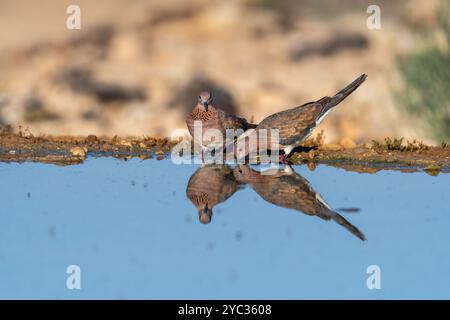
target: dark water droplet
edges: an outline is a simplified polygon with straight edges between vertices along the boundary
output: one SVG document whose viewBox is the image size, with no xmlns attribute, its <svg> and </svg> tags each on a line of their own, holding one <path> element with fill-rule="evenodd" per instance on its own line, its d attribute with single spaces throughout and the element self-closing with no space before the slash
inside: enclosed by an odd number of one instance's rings
<svg viewBox="0 0 450 320">
<path fill-rule="evenodd" d="M 355 207 L 344 207 L 346 208 L 342 208 L 336 209 L 339 211 L 349 213 L 356 213 L 360 211 L 362 209 Z"/>
</svg>

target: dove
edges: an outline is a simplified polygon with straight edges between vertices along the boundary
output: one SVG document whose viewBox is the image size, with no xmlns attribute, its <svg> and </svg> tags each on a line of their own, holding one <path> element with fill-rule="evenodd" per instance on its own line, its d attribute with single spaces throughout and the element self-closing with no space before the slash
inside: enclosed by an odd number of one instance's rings
<svg viewBox="0 0 450 320">
<path fill-rule="evenodd" d="M 339 214 L 331 209 L 329 205 L 325 202 L 319 193 L 315 191 L 307 180 L 287 165 L 284 170 L 267 170 L 262 173 L 252 169 L 247 165 L 237 165 L 232 172 L 239 183 L 249 184 L 255 192 L 265 200 L 275 205 L 292 209 L 299 211 L 311 216 L 316 216 L 324 220 L 332 220 L 342 226 L 364 242 L 365 239 L 364 234 Z"/>
<path fill-rule="evenodd" d="M 246 119 L 225 113 L 224 111 L 214 105 L 212 94 L 206 91 L 199 94 L 197 103 L 196 105 L 188 116 L 186 122 L 188 129 L 192 137 L 203 147 L 210 146 L 213 141 L 204 136 L 208 129 L 217 129 L 223 136 L 223 145 L 225 145 L 226 133 L 226 129 L 231 129 L 236 130 L 240 129 L 244 132 L 251 128 L 256 128 L 256 124 L 248 123 Z M 201 141 L 198 141 L 198 137 L 194 134 L 194 130 L 199 130 L 201 129 L 202 131 Z M 201 128 L 195 126 L 195 121 L 200 121 L 201 125 Z"/>
<path fill-rule="evenodd" d="M 238 183 L 234 177 L 233 173 L 230 167 L 226 165 L 210 164 L 199 168 L 190 178 L 187 185 L 186 195 L 197 208 L 200 222 L 204 224 L 210 223 L 213 213 L 213 207 L 218 204 L 226 200 L 234 194 L 238 189 Z"/>
<path fill-rule="evenodd" d="M 258 139 L 258 147 L 260 150 L 271 146 L 284 152 L 280 157 L 280 162 L 286 162 L 286 160 L 294 148 L 299 146 L 305 140 L 309 137 L 315 127 L 317 127 L 330 111 L 361 85 L 367 78 L 367 74 L 363 74 L 332 97 L 326 96 L 316 101 L 311 102 L 286 110 L 271 115 L 262 120 L 256 128 L 251 128 L 239 137 L 237 142 L 241 141 L 243 146 L 238 149 L 238 159 L 243 157 L 256 150 L 251 150 L 251 145 L 249 145 L 247 137 L 263 129 L 267 130 L 267 134 L 266 138 Z M 278 142 L 275 137 L 271 139 L 270 129 L 277 129 L 279 136 Z"/>
</svg>

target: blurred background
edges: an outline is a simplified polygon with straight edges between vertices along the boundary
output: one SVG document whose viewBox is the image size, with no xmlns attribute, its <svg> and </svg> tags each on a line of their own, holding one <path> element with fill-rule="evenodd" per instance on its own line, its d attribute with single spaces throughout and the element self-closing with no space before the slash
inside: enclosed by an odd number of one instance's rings
<svg viewBox="0 0 450 320">
<path fill-rule="evenodd" d="M 429 143 L 439 143 L 443 140 L 450 140 L 450 27 L 449 0 L 370 1 L 356 0 L 302 1 L 248 0 L 214 1 L 192 0 L 188 1 L 168 0 L 163 1 L 73 0 L 10 1 L 0 0 L 0 125 L 28 128 L 33 134 L 135 136 L 145 135 L 168 136 L 177 128 L 185 128 L 184 118 L 193 106 L 200 90 L 211 90 L 219 106 L 227 111 L 257 122 L 272 113 L 333 94 L 362 73 L 369 74 L 368 81 L 323 121 L 317 133 L 324 129 L 325 141 L 332 142 L 347 138 L 359 143 L 390 136 L 402 136 L 408 139 L 417 138 Z M 67 7 L 75 3 L 81 7 L 81 30 L 66 29 Z M 366 21 L 370 14 L 365 11 L 371 3 L 381 7 L 381 30 L 368 30 Z"/>
</svg>

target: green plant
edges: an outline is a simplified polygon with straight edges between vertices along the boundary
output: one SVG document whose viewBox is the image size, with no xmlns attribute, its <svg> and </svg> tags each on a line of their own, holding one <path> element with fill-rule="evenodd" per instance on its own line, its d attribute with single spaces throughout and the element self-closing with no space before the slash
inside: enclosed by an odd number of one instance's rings
<svg viewBox="0 0 450 320">
<path fill-rule="evenodd" d="M 403 144 L 403 137 L 399 138 L 394 138 L 386 137 L 383 142 L 379 142 L 375 140 L 372 140 L 373 148 L 380 151 L 384 150 L 389 151 L 412 152 L 420 152 L 424 151 L 429 150 L 429 146 L 426 145 L 422 142 L 415 139 L 411 141 L 406 141 L 406 145 Z"/>
<path fill-rule="evenodd" d="M 450 48 L 450 6 L 444 1 L 439 12 L 437 20 L 438 26 L 437 30 L 428 30 L 426 33 L 430 38 L 437 33 L 444 35 L 441 39 L 440 43 L 433 41 L 427 44 L 425 48 L 403 57 L 398 60 L 399 69 L 403 80 L 405 89 L 400 95 L 400 101 L 407 113 L 420 120 L 428 130 L 431 136 L 437 140 L 450 140 Z"/>
</svg>

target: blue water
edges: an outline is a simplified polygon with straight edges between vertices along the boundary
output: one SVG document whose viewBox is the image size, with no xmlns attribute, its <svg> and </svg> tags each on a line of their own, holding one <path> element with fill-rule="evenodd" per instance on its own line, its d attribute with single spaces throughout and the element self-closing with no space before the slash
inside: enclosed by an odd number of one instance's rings
<svg viewBox="0 0 450 320">
<path fill-rule="evenodd" d="M 294 166 L 295 171 L 304 177 L 332 208 L 361 208 L 357 213 L 339 213 L 365 234 L 368 240 L 362 241 L 333 221 L 327 221 L 269 203 L 263 199 L 249 186 L 242 188 L 224 202 L 215 206 L 211 224 L 200 224 L 196 209 L 186 196 L 187 182 L 198 166 L 192 165 L 174 165 L 168 160 L 159 161 L 135 159 L 125 162 L 110 158 L 90 158 L 83 164 L 64 167 L 37 163 L 11 164 L 0 163 L 0 298 L 56 298 L 67 299 L 92 298 L 133 299 L 200 298 L 205 299 L 226 298 L 285 299 L 314 298 L 398 299 L 411 298 L 450 298 L 450 210 L 449 205 L 450 175 L 442 174 L 434 178 L 424 173 L 406 173 L 383 171 L 376 174 L 359 174 L 320 165 L 313 173 L 304 166 Z M 69 290 L 66 286 L 66 267 L 77 264 L 81 270 L 81 290 Z M 369 265 L 379 265 L 381 289 L 369 290 L 366 284 Z"/>
</svg>

